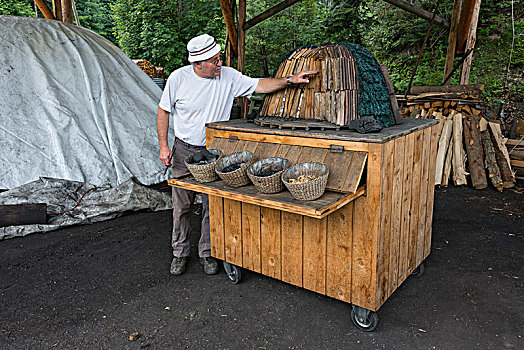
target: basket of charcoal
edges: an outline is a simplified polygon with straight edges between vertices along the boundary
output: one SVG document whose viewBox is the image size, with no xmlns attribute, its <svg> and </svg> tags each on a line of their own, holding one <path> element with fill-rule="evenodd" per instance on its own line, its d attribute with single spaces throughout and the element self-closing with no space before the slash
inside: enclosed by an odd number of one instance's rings
<svg viewBox="0 0 524 350">
<path fill-rule="evenodd" d="M 220 178 L 232 187 L 240 187 L 249 184 L 250 180 L 247 174 L 247 170 L 254 160 L 254 156 L 252 152 L 246 151 L 241 151 L 226 156 L 219 160 L 215 167 L 215 169 Z"/>
<path fill-rule="evenodd" d="M 203 149 L 199 151 L 192 154 L 185 158 L 184 162 L 186 166 L 191 173 L 194 177 L 196 181 L 203 183 L 211 182 L 219 178 L 215 170 L 215 166 L 222 157 L 222 151 L 215 149 Z"/>
<path fill-rule="evenodd" d="M 284 171 L 290 166 L 290 162 L 286 159 L 277 157 L 273 157 L 260 160 L 251 165 L 247 170 L 247 174 L 251 181 L 259 192 L 269 194 L 280 192 L 283 188 L 283 184 L 281 180 L 281 177 Z"/>
<path fill-rule="evenodd" d="M 325 190 L 329 173 L 328 167 L 324 164 L 317 162 L 297 163 L 282 174 L 282 181 L 295 199 L 305 201 L 318 199 L 322 196 Z"/>
</svg>

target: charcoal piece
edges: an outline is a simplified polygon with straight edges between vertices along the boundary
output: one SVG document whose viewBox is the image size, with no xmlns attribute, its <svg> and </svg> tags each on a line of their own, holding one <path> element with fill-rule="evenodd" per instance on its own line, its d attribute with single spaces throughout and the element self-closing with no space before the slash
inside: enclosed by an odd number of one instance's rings
<svg viewBox="0 0 524 350">
<path fill-rule="evenodd" d="M 245 163 L 245 162 L 241 163 L 238 163 L 232 164 L 226 167 L 221 171 L 224 173 L 226 173 L 234 171 L 239 169 L 246 164 Z"/>
<path fill-rule="evenodd" d="M 372 117 L 367 116 L 359 119 L 350 121 L 350 123 L 349 128 L 355 130 L 360 133 L 367 133 L 378 132 L 382 130 L 382 126 Z"/>
</svg>

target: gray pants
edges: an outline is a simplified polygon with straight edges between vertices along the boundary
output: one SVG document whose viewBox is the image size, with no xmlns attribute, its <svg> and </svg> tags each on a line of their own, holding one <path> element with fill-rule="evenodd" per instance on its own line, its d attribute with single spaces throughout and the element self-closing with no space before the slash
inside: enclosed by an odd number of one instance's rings
<svg viewBox="0 0 524 350">
<path fill-rule="evenodd" d="M 190 221 L 196 192 L 183 189 L 176 187 L 172 187 L 173 219 L 172 245 L 174 257 L 187 257 L 190 253 L 190 240 L 191 226 Z M 196 146 L 190 145 L 176 138 L 175 143 L 175 151 L 172 159 L 173 167 L 173 176 L 178 177 L 189 172 L 184 163 L 184 159 L 189 155 L 204 148 L 203 146 Z M 211 254 L 209 221 L 209 207 L 208 196 L 202 193 L 202 216 L 201 233 L 198 248 L 198 253 L 200 257 L 209 257 Z"/>
</svg>

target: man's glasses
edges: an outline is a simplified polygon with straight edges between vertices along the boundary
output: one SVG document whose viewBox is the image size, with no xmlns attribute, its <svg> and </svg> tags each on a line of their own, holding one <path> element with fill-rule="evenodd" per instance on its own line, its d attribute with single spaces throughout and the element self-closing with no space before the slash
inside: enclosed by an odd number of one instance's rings
<svg viewBox="0 0 524 350">
<path fill-rule="evenodd" d="M 218 65 L 218 63 L 223 61 L 223 59 L 222 55 L 219 56 L 209 61 L 208 62 L 216 66 Z"/>
</svg>

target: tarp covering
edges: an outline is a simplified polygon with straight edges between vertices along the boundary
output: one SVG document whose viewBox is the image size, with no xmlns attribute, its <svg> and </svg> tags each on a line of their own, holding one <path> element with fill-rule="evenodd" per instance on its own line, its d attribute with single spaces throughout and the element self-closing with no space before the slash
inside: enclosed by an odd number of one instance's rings
<svg viewBox="0 0 524 350">
<path fill-rule="evenodd" d="M 0 16 L 0 189 L 11 189 L 44 177 L 63 179 L 100 186 L 110 184 L 113 188 L 134 176 L 142 184 L 148 185 L 165 181 L 164 168 L 159 159 L 156 132 L 156 111 L 162 90 L 119 49 L 109 41 L 87 29 L 53 20 L 4 16 Z"/>
<path fill-rule="evenodd" d="M 48 216 L 47 224 L 22 225 L 18 226 L 0 227 L 0 240 L 27 235 L 31 233 L 51 231 L 63 227 L 79 224 L 87 224 L 106 220 L 118 217 L 126 212 L 142 210 L 161 210 L 171 208 L 171 197 L 170 192 L 159 192 L 142 185 L 132 178 L 113 188 L 108 186 L 101 188 L 95 188 L 91 185 L 85 183 L 49 178 L 41 178 L 31 183 L 0 193 L 0 203 L 5 204 L 40 203 L 46 203 Z"/>
</svg>

